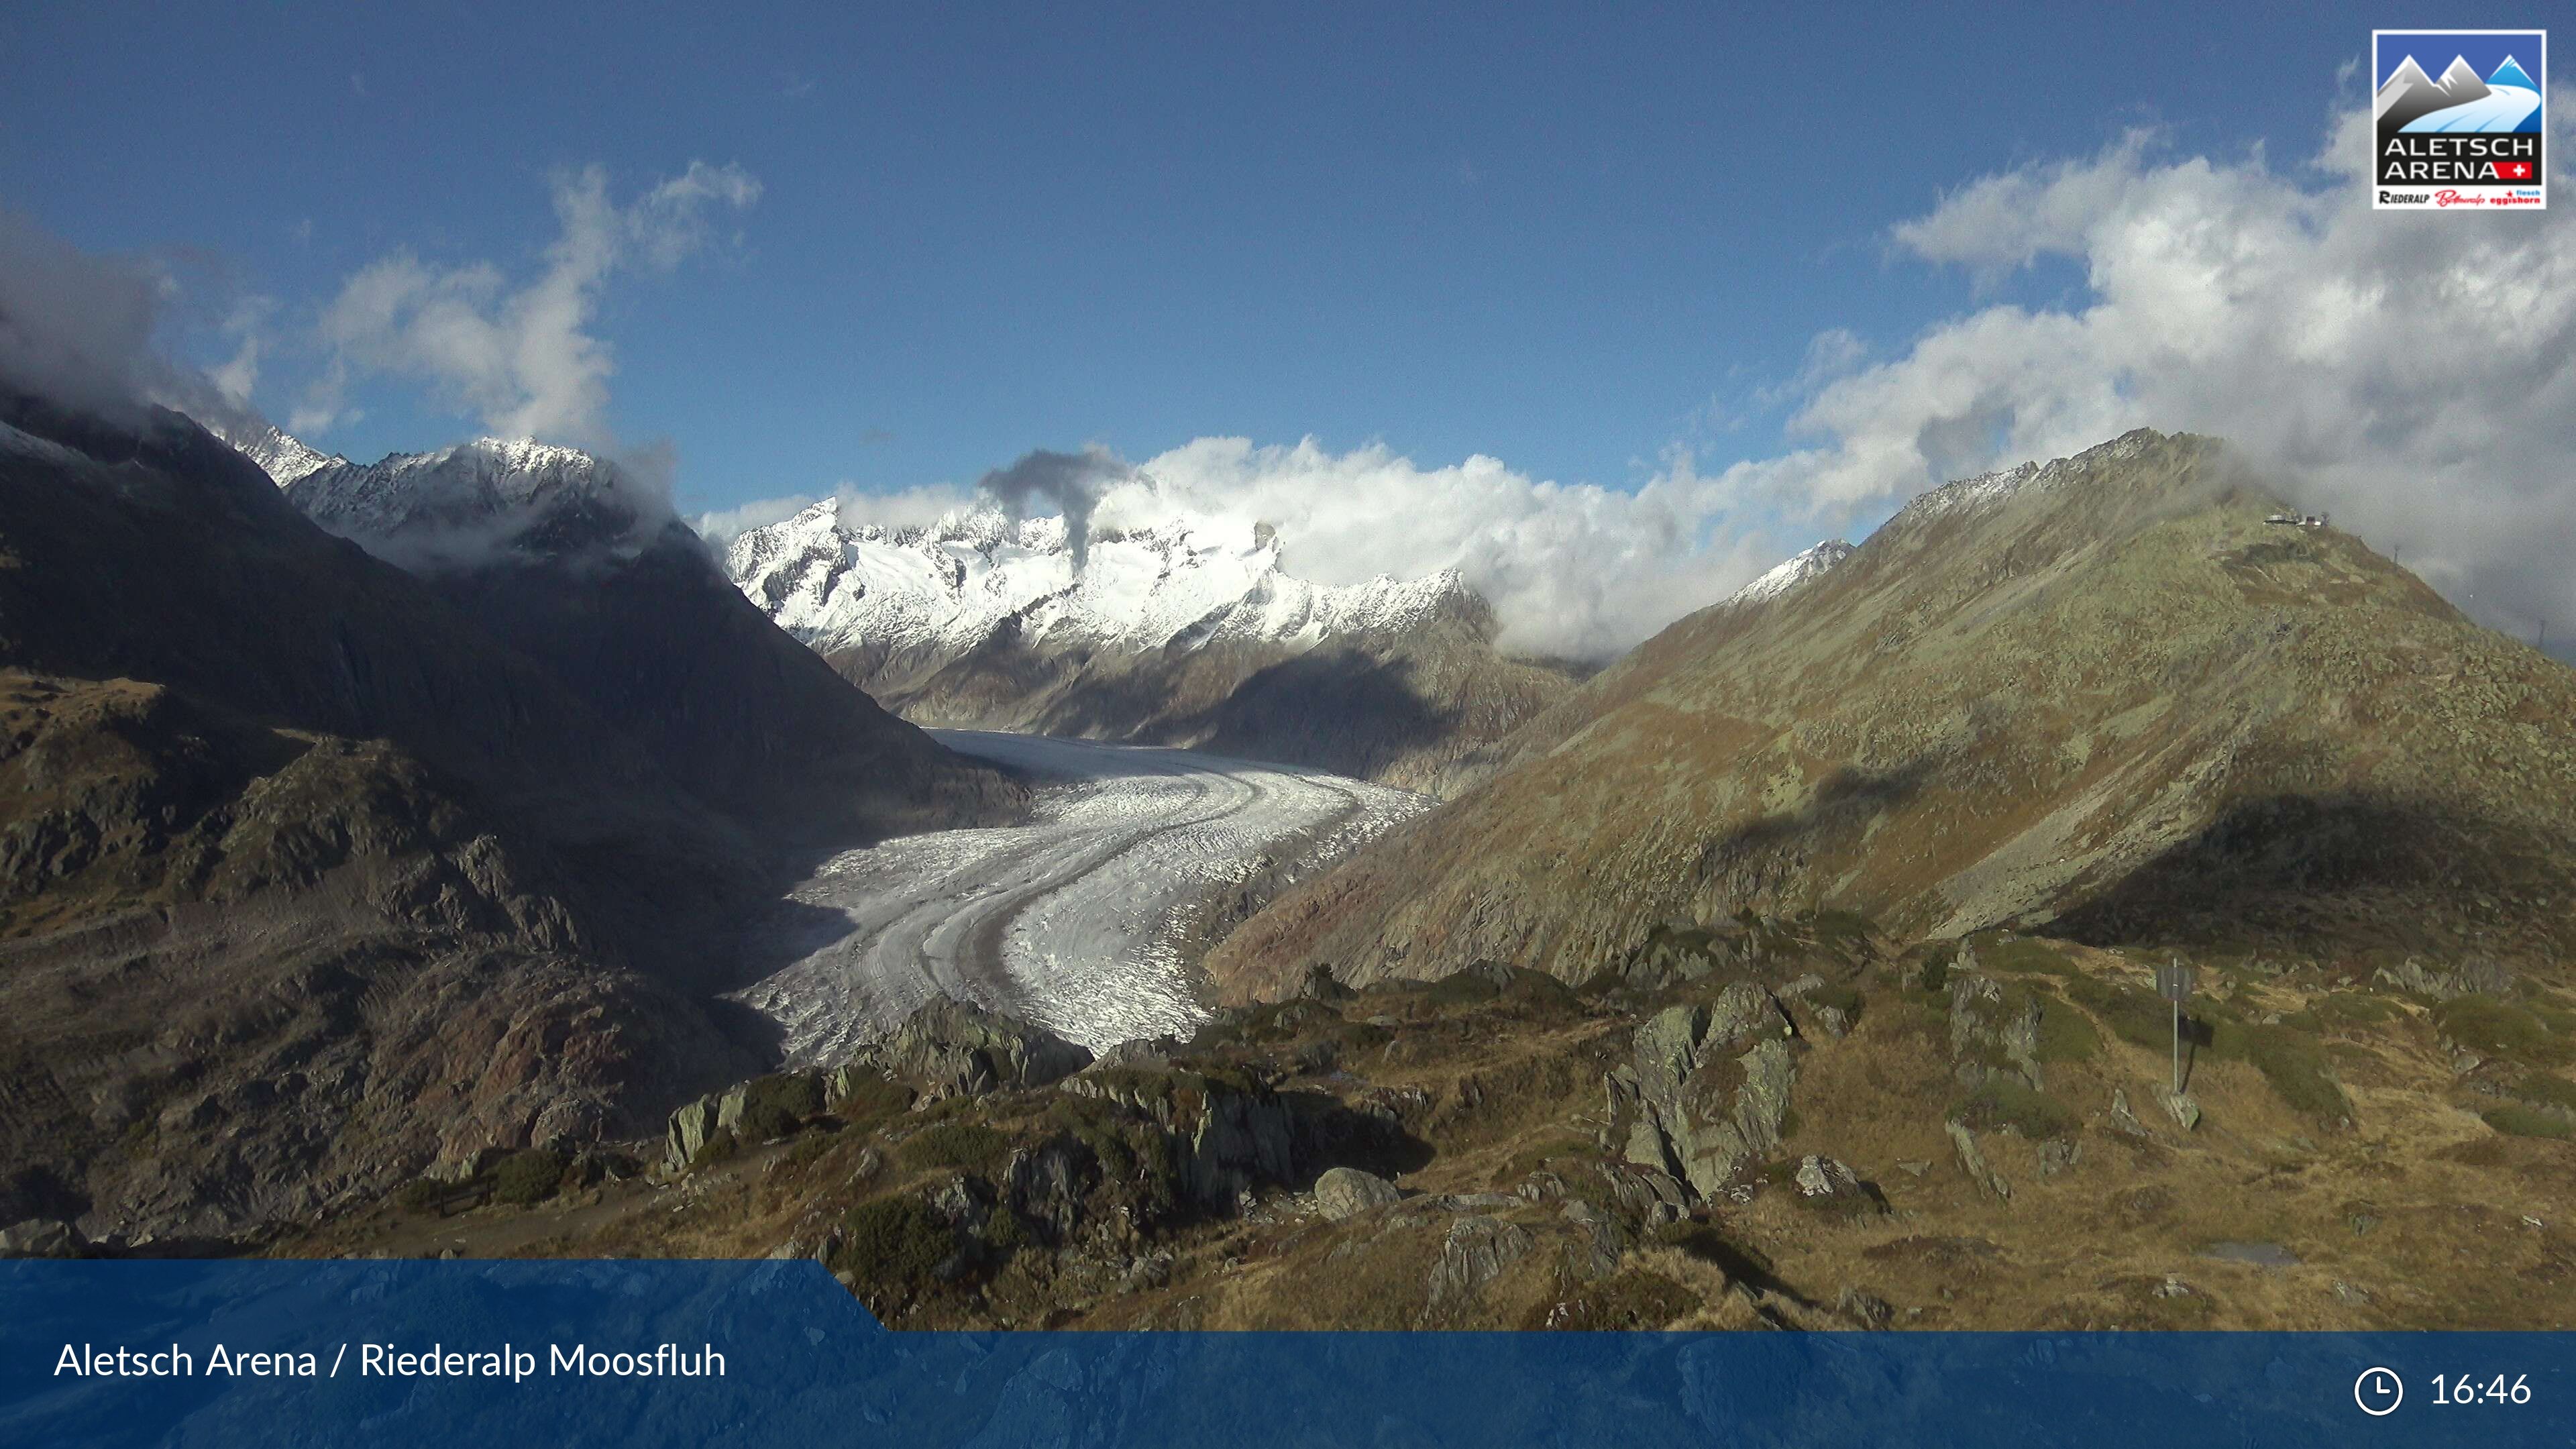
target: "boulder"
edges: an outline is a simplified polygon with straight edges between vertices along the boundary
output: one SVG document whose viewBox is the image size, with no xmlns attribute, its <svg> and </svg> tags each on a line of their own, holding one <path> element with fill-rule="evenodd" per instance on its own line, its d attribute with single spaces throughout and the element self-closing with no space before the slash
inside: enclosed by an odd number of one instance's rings
<svg viewBox="0 0 2576 1449">
<path fill-rule="evenodd" d="M 1860 1190 L 1859 1180 L 1848 1166 L 1832 1158 L 1814 1154 L 1803 1157 L 1794 1175 L 1794 1182 L 1802 1196 L 1809 1198 L 1824 1198 L 1859 1194 Z"/>
<path fill-rule="evenodd" d="M 1328 1220 L 1340 1221 L 1370 1210 L 1395 1203 L 1400 1197 L 1400 1191 L 1387 1180 L 1359 1169 L 1344 1166 L 1329 1169 L 1317 1179 L 1314 1190 L 1317 1207 Z"/>
<path fill-rule="evenodd" d="M 2180 1093 L 2165 1089 L 2158 1092 L 2159 1099 L 2169 1115 L 2186 1131 L 2193 1130 L 2200 1119 L 2201 1111 L 2195 1099 L 2189 1093 Z"/>
</svg>

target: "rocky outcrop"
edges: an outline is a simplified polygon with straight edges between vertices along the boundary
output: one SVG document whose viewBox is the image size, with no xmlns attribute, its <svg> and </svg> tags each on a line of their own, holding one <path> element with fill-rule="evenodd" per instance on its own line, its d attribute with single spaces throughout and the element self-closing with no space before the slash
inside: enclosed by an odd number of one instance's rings
<svg viewBox="0 0 2576 1449">
<path fill-rule="evenodd" d="M 2467 960 L 2450 969 L 2431 968 L 2411 956 L 2395 968 L 2383 968 L 2375 973 L 2374 981 L 2395 989 L 2445 1002 L 2474 993 L 2501 995 L 2511 989 L 2512 975 L 2501 963 L 2483 957 Z"/>
<path fill-rule="evenodd" d="M 1634 1033 L 1631 1062 L 1612 1068 L 1605 1076 L 1613 1145 L 1631 1163 L 1679 1178 L 1701 1199 L 1715 1197 L 1778 1143 L 1796 1069 L 1786 1041 L 1793 1031 L 1778 1003 L 1758 986 L 1736 981 L 1711 1001 L 1669 1007 L 1649 1019 Z"/>
<path fill-rule="evenodd" d="M 2013 1078 L 2036 1090 L 2042 1086 L 2042 1071 L 2036 1055 L 2043 1009 L 2040 999 L 2023 989 L 2011 988 L 1983 975 L 1953 974 L 1950 983 L 1950 1042 L 1955 1072 L 1962 1084 L 1973 1088 L 2000 1077 Z"/>
<path fill-rule="evenodd" d="M 1043 1028 L 973 1004 L 939 996 L 917 1008 L 885 1038 L 862 1053 L 853 1065 L 924 1083 L 935 1092 L 964 1095 L 1047 1086 L 1091 1064 L 1090 1051 Z"/>
<path fill-rule="evenodd" d="M 721 1135 L 757 1141 L 784 1134 L 802 1119 L 864 1094 L 870 1083 L 891 1080 L 917 1087 L 930 1097 L 979 1096 L 990 1092 L 1045 1087 L 1091 1064 L 1090 1052 L 1046 1030 L 1009 1015 L 942 997 L 918 1007 L 885 1038 L 836 1068 L 795 1070 L 744 1082 L 695 1100 L 671 1113 L 665 1132 L 665 1169 L 684 1171 Z"/>
<path fill-rule="evenodd" d="M 1945 1123 L 1946 1130 L 1952 1141 L 1963 1171 L 1980 1190 L 1998 1199 L 2009 1200 L 2012 1194 L 2010 1183 L 1992 1168 L 1978 1147 L 1973 1132 L 1955 1119 Z"/>
<path fill-rule="evenodd" d="M 58 1258 L 76 1258 L 82 1256 L 86 1243 L 76 1227 L 66 1222 L 46 1219 L 31 1219 L 0 1230 L 0 1259 Z"/>
<path fill-rule="evenodd" d="M 1417 1327 L 1434 1328 L 1448 1326 L 1479 1302 L 1487 1286 L 1538 1246 L 1537 1235 L 1521 1224 L 1481 1215 L 1459 1217 L 1452 1222 L 1429 1274 L 1427 1303 L 1417 1322 Z"/>
</svg>

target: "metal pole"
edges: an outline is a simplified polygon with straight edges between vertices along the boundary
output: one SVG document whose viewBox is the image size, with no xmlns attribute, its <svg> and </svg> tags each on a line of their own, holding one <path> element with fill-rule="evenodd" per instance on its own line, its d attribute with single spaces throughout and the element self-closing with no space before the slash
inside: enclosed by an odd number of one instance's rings
<svg viewBox="0 0 2576 1449">
<path fill-rule="evenodd" d="M 2178 1096 L 2182 1093 L 2182 1081 L 2179 1052 L 2179 1030 L 2180 1004 L 2177 1000 L 2173 1005 L 2173 1093 Z"/>
</svg>

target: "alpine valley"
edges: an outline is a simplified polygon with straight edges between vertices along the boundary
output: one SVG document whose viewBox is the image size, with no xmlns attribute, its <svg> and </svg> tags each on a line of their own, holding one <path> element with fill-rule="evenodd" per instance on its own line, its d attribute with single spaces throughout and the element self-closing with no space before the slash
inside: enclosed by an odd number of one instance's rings
<svg viewBox="0 0 2576 1449">
<path fill-rule="evenodd" d="M 489 439 L 363 466 L 247 426 L 225 442 L 166 411 L 114 420 L 19 396 L 0 407 L 0 1148 L 12 1251 L 814 1257 L 898 1328 L 2544 1327 L 2576 1315 L 2576 916 L 2576 672 L 2477 624 L 2219 440 L 2149 431 L 1925 492 L 1858 544 L 1823 543 L 1609 662 L 1517 658 L 1462 574 L 1318 584 L 1275 527 L 1183 512 L 1115 530 L 984 502 L 902 529 L 828 502 L 710 549 L 631 471 L 574 450 Z"/>
</svg>

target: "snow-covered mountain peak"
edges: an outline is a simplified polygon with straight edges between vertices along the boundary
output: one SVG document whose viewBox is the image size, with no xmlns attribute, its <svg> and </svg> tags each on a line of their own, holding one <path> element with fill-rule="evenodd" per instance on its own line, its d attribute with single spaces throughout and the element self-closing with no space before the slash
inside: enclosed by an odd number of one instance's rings
<svg viewBox="0 0 2576 1449">
<path fill-rule="evenodd" d="M 623 550 L 670 517 L 663 495 L 609 461 L 575 449 L 526 440 L 485 437 L 422 454 L 395 454 L 368 466 L 336 460 L 285 485 L 288 498 L 314 522 L 406 567 L 421 571 L 475 567 L 502 559 L 556 558 L 598 549 Z"/>
<path fill-rule="evenodd" d="M 208 431 L 258 464 L 282 488 L 320 469 L 348 461 L 337 455 L 322 453 L 272 425 L 253 417 L 233 425 L 199 420 Z"/>
<path fill-rule="evenodd" d="M 1014 624 L 1022 640 L 1152 650 L 1234 640 L 1308 647 L 1331 638 L 1405 631 L 1471 595 L 1454 569 L 1407 582 L 1384 577 L 1342 587 L 1312 583 L 1285 570 L 1281 536 L 1268 524 L 1182 512 L 1147 523 L 1094 523 L 1078 561 L 1062 516 L 1013 517 L 991 501 L 951 512 L 928 526 L 891 528 L 855 517 L 854 510 L 835 499 L 814 505 L 784 522 L 743 533 L 726 549 L 726 570 L 745 594 L 791 632 L 828 654 L 846 650 L 966 650 Z"/>
<path fill-rule="evenodd" d="M 1728 604 L 1750 604 L 1777 597 L 1828 571 L 1848 558 L 1856 551 L 1855 546 L 1841 539 L 1828 539 L 1800 552 L 1747 584 L 1726 600 Z"/>
</svg>

